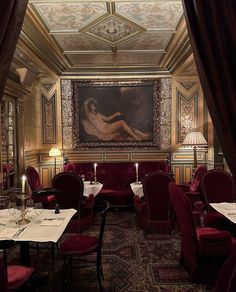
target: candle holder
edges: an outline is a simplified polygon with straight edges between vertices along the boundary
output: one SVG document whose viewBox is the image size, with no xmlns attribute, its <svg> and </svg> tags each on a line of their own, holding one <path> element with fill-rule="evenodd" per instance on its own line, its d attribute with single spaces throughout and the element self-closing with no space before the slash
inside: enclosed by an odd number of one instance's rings
<svg viewBox="0 0 236 292">
<path fill-rule="evenodd" d="M 19 220 L 18 221 L 18 225 L 25 225 L 31 222 L 30 221 L 30 220 L 26 218 L 27 211 L 26 208 L 26 202 L 29 198 L 29 196 L 24 193 L 22 193 L 16 196 L 16 197 L 21 200 L 21 215 Z"/>
</svg>

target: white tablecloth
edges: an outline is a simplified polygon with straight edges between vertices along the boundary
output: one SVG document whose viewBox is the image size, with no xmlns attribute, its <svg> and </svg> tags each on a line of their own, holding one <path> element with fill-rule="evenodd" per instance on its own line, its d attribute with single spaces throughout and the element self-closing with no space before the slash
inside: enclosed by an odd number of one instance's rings
<svg viewBox="0 0 236 292">
<path fill-rule="evenodd" d="M 10 215 L 7 209 L 2 209 L 4 210 L 0 210 L 0 240 L 11 239 L 15 241 L 24 241 L 47 242 L 54 242 L 56 243 L 64 231 L 69 222 L 72 217 L 77 211 L 74 209 L 61 209 L 59 214 L 55 214 L 53 210 L 45 210 L 37 217 L 33 210 L 28 213 L 27 217 L 31 222 L 23 226 L 17 226 L 15 222 L 14 217 Z M 26 227 L 24 231 L 18 236 L 16 236 L 16 232 L 20 229 Z M 61 224 L 58 222 L 61 221 Z M 46 223 L 48 220 L 48 224 Z"/>
<path fill-rule="evenodd" d="M 98 182 L 93 182 L 91 185 L 90 181 L 84 181 L 84 193 L 83 195 L 88 197 L 91 193 L 92 194 L 95 196 L 100 192 L 103 186 L 104 185 Z"/>
<path fill-rule="evenodd" d="M 144 195 L 143 192 L 143 184 L 142 186 L 141 182 L 135 182 L 130 184 L 132 190 L 134 194 L 140 196 L 138 197 L 142 197 Z"/>
<path fill-rule="evenodd" d="M 211 206 L 217 211 L 222 214 L 234 223 L 236 223 L 236 203 L 233 203 L 223 202 L 221 203 L 210 203 Z"/>
</svg>

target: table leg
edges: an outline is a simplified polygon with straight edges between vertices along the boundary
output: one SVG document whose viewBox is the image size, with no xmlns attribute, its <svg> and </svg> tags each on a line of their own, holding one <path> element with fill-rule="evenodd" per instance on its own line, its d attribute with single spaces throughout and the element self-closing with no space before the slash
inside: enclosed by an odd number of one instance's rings
<svg viewBox="0 0 236 292">
<path fill-rule="evenodd" d="M 27 241 L 21 241 L 23 242 L 19 242 L 20 246 L 20 264 L 27 266 L 30 266 L 30 259 L 29 242 Z"/>
</svg>

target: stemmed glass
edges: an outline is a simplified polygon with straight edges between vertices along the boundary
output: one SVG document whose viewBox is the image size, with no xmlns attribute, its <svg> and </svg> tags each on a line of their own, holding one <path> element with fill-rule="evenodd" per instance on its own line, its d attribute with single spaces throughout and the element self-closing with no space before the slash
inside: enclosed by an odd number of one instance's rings
<svg viewBox="0 0 236 292">
<path fill-rule="evenodd" d="M 8 211 L 10 215 L 14 217 L 16 225 L 17 223 L 18 225 L 18 221 L 20 216 L 20 212 L 18 208 L 19 208 L 16 203 L 17 202 L 13 202 L 9 201 L 8 207 Z"/>
<path fill-rule="evenodd" d="M 31 213 L 32 210 L 33 212 L 34 208 L 34 201 L 32 199 L 28 199 L 26 202 L 26 206 L 25 204 L 26 208 L 26 213 Z"/>
<path fill-rule="evenodd" d="M 34 204 L 34 211 L 36 215 L 36 216 L 40 216 L 41 215 L 43 211 L 43 207 L 41 202 L 38 202 Z"/>
</svg>

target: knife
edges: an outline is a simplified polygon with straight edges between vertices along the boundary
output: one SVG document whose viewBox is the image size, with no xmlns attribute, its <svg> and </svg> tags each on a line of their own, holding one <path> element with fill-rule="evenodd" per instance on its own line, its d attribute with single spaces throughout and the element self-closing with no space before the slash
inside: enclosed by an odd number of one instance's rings
<svg viewBox="0 0 236 292">
<path fill-rule="evenodd" d="M 20 235 L 26 228 L 27 227 L 25 227 L 21 229 L 16 232 L 13 237 L 16 237 Z"/>
</svg>

